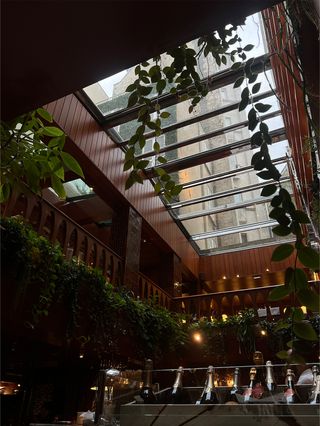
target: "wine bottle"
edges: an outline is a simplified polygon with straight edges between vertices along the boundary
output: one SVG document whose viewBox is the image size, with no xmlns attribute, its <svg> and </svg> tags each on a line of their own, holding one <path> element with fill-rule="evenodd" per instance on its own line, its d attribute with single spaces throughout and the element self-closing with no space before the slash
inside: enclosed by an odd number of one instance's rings
<svg viewBox="0 0 320 426">
<path fill-rule="evenodd" d="M 233 384 L 232 388 L 229 393 L 226 399 L 226 404 L 230 405 L 239 403 L 237 397 L 238 392 L 239 394 L 239 368 L 235 368 L 233 378 Z"/>
<path fill-rule="evenodd" d="M 214 377 L 213 379 L 214 372 L 214 368 L 213 366 L 209 366 L 207 372 L 207 378 L 205 386 L 201 397 L 200 404 L 219 404 L 219 403 L 215 387 L 214 386 Z"/>
<path fill-rule="evenodd" d="M 262 352 L 258 351 L 255 351 L 253 356 L 253 360 L 256 366 L 256 372 L 254 385 L 252 391 L 252 397 L 255 399 L 260 399 L 266 396 L 266 393 L 267 387 L 263 373 L 264 358 Z"/>
<path fill-rule="evenodd" d="M 143 386 L 141 390 L 140 395 L 143 400 L 144 404 L 155 404 L 156 402 L 156 397 L 153 391 L 152 386 L 152 373 L 153 365 L 152 360 L 148 359 L 147 358 L 145 365 L 145 374 Z"/>
<path fill-rule="evenodd" d="M 317 382 L 317 376 L 319 373 L 319 371 L 318 366 L 314 365 L 312 368 L 313 380 L 313 386 L 315 386 Z"/>
<path fill-rule="evenodd" d="M 273 366 L 271 361 L 266 361 L 266 384 L 268 391 L 272 394 L 275 392 L 276 388 L 276 384 L 274 378 L 273 370 Z"/>
<path fill-rule="evenodd" d="M 177 369 L 176 378 L 172 388 L 171 391 L 169 398 L 169 404 L 180 404 L 185 403 L 184 399 L 184 395 L 182 381 L 182 376 L 184 372 L 183 367 L 181 366 Z"/>
<path fill-rule="evenodd" d="M 320 377 L 319 373 L 316 377 L 316 384 L 313 386 L 310 397 L 309 396 L 308 403 L 311 404 L 320 404 Z"/>
<path fill-rule="evenodd" d="M 244 403 L 249 403 L 251 399 L 252 401 L 253 396 L 254 395 L 252 395 L 255 382 L 256 372 L 257 372 L 255 367 L 254 369 L 254 367 L 250 369 L 250 374 L 249 372 L 250 377 L 250 381 L 248 386 L 244 391 L 243 396 L 244 400 Z"/>
<path fill-rule="evenodd" d="M 294 373 L 292 369 L 287 369 L 286 376 L 286 386 L 287 386 L 283 396 L 282 403 L 289 404 L 298 403 L 299 399 L 295 390 L 294 381 Z"/>
</svg>

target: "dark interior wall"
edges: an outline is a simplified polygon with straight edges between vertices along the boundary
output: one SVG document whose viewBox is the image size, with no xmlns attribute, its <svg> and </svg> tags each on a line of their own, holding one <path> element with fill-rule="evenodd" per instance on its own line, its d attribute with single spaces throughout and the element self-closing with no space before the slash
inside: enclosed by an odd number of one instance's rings
<svg viewBox="0 0 320 426">
<path fill-rule="evenodd" d="M 57 99 L 153 56 L 232 21 L 240 22 L 243 17 L 279 2 L 279 0 L 237 0 L 185 1 L 181 0 L 169 1 L 105 1 L 97 0 L 45 1 L 4 0 L 1 7 L 2 33 L 1 39 L 2 49 L 1 71 L 2 99 L 2 117 L 8 119 Z"/>
</svg>

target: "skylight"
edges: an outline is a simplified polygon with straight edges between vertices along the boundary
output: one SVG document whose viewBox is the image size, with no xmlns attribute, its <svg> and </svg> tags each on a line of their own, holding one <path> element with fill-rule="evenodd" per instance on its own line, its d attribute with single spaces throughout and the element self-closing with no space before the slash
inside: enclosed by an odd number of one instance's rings
<svg viewBox="0 0 320 426">
<path fill-rule="evenodd" d="M 169 202 L 160 194 L 162 200 L 173 218 L 199 253 L 205 255 L 278 243 L 278 237 L 271 232 L 276 222 L 268 217 L 270 206 L 268 198 L 260 196 L 262 188 L 270 183 L 257 177 L 251 166 L 251 159 L 254 152 L 250 148 L 250 139 L 252 135 L 247 126 L 247 114 L 250 107 L 243 111 L 237 111 L 243 87 L 233 88 L 235 73 L 228 63 L 219 67 L 209 57 L 200 66 L 201 72 L 210 82 L 209 93 L 196 107 L 190 115 L 188 110 L 190 105 L 189 101 L 172 100 L 172 95 L 164 93 L 158 100 L 161 110 L 170 112 L 161 136 L 157 138 L 161 154 L 169 162 L 160 165 L 184 187 L 175 200 Z M 289 169 L 288 145 L 279 103 L 276 96 L 273 76 L 270 66 L 264 32 L 259 13 L 247 18 L 244 26 L 240 31 L 243 42 L 256 45 L 247 57 L 263 58 L 265 66 L 264 72 L 257 66 L 259 74 L 257 81 L 261 83 L 261 89 L 257 97 L 272 105 L 271 109 L 263 115 L 273 140 L 270 153 L 282 175 L 282 185 L 292 193 Z M 127 86 L 135 80 L 134 67 L 87 87 L 84 91 L 91 101 L 91 107 L 95 107 L 95 113 L 111 130 L 110 135 L 122 148 L 127 149 L 127 144 L 138 125 L 136 112 L 138 107 L 126 108 L 129 93 L 125 92 Z M 151 160 L 146 171 L 148 178 L 153 180 L 155 176 L 154 168 L 159 166 L 153 151 L 154 134 L 149 130 L 146 143 L 138 158 Z M 166 56 L 162 54 L 161 61 L 166 61 Z M 149 97 L 156 95 L 152 91 Z M 189 42 L 194 47 L 196 43 Z M 259 64 L 259 58 L 255 63 Z"/>
</svg>

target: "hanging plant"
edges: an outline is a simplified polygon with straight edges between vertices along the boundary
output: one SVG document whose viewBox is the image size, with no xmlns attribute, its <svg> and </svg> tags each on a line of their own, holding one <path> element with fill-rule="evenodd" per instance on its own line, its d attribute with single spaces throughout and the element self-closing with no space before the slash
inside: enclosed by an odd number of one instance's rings
<svg viewBox="0 0 320 426">
<path fill-rule="evenodd" d="M 262 85 L 257 81 L 258 73 L 254 69 L 256 58 L 247 59 L 246 53 L 252 49 L 253 45 L 241 46 L 241 39 L 237 34 L 237 26 L 231 26 L 199 38 L 198 43 L 198 52 L 184 44 L 167 53 L 168 57 L 172 57 L 171 63 L 162 68 L 160 56 L 152 59 L 153 63 L 145 62 L 135 67 L 136 81 L 129 86 L 126 91 L 131 92 L 128 103 L 128 107 L 140 105 L 138 120 L 141 124 L 129 141 L 125 159 L 124 170 L 132 169 L 125 188 L 130 188 L 135 182 L 143 183 L 143 170 L 149 166 L 149 160 L 138 159 L 136 156 L 146 144 L 146 128 L 152 130 L 155 137 L 153 149 L 157 163 L 166 163 L 167 159 L 160 155 L 161 149 L 157 138 L 162 132 L 162 121 L 170 116 L 169 112 L 160 112 L 159 98 L 166 88 L 177 97 L 177 102 L 190 99 L 189 113 L 208 94 L 209 77 L 201 80 L 196 68 L 201 59 L 209 57 L 219 66 L 227 63 L 227 57 L 233 64 L 230 68 L 242 70 L 243 74 L 234 83 L 235 88 L 245 84 L 238 109 L 243 112 L 249 106 L 248 119 L 248 129 L 255 132 L 251 138 L 251 148 L 260 150 L 253 155 L 251 163 L 259 178 L 267 181 L 274 180 L 262 189 L 261 196 L 266 197 L 273 195 L 269 217 L 277 221 L 278 225 L 273 228 L 273 233 L 279 236 L 294 235 L 295 244 L 282 244 L 274 250 L 271 261 L 281 261 L 294 254 L 295 258 L 294 265 L 286 270 L 284 285 L 271 291 L 269 301 L 277 301 L 289 295 L 312 311 L 319 312 L 320 303 L 319 294 L 309 286 L 307 277 L 303 269 L 297 267 L 298 259 L 304 267 L 317 270 L 319 266 L 319 254 L 310 245 L 305 225 L 310 224 L 310 218 L 304 211 L 297 209 L 289 193 L 281 183 L 281 174 L 271 159 L 269 147 L 272 143 L 272 138 L 268 127 L 261 115 L 270 109 L 272 105 L 256 100 Z M 289 326 L 295 339 L 292 344 L 297 348 L 299 339 L 318 340 L 314 330 L 300 309 L 292 307 L 286 312 L 293 319 Z M 182 188 L 164 168 L 156 167 L 155 192 L 170 200 L 179 194 Z M 308 93 L 304 82 L 297 81 L 296 70 L 290 68 L 290 73 L 303 91 L 305 97 Z M 154 89 L 158 95 L 152 100 L 147 97 Z M 294 32 L 289 32 L 289 39 L 283 45 L 284 50 Z M 297 360 L 288 353 L 288 363 Z M 287 34 L 286 29 L 281 27 L 280 34 Z M 297 61 L 291 61 L 293 68 Z M 276 52 L 281 57 L 282 52 Z M 238 43 L 235 49 L 234 43 Z"/>
</svg>

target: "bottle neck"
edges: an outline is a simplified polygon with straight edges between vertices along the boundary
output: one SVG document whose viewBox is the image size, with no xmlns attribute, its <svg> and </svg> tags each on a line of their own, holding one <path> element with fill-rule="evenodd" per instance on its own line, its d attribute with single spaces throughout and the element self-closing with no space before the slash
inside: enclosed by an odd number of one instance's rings
<svg viewBox="0 0 320 426">
<path fill-rule="evenodd" d="M 145 376 L 144 387 L 151 388 L 152 386 L 152 372 L 149 370 L 147 370 L 145 374 Z"/>
<path fill-rule="evenodd" d="M 207 373 L 207 383 L 206 385 L 207 389 L 213 389 L 214 385 L 213 376 L 213 372 L 211 371 Z"/>
<path fill-rule="evenodd" d="M 238 389 L 239 387 L 239 370 L 237 369 L 236 368 L 233 376 L 233 389 Z"/>
<path fill-rule="evenodd" d="M 313 366 L 312 368 L 313 380 L 313 385 L 315 386 L 317 382 L 317 376 L 319 373 L 318 368 L 317 366 Z"/>
<path fill-rule="evenodd" d="M 176 388 L 181 388 L 182 386 L 182 377 L 183 371 L 179 371 L 179 369 L 177 372 L 175 381 L 173 385 L 173 388 L 178 389 Z"/>
<path fill-rule="evenodd" d="M 294 384 L 292 376 L 288 376 L 287 379 L 287 387 L 291 389 L 294 389 Z"/>
<path fill-rule="evenodd" d="M 274 382 L 273 370 L 271 365 L 267 365 L 266 370 L 267 368 L 266 376 L 266 380 L 267 384 L 273 384 Z"/>
</svg>

